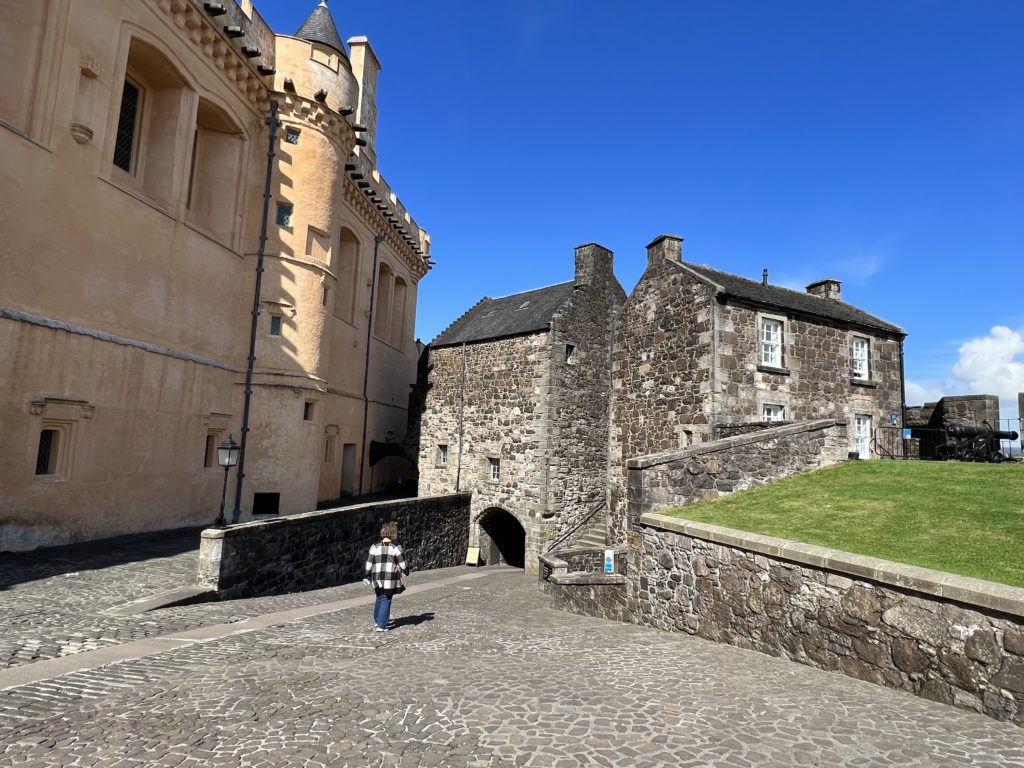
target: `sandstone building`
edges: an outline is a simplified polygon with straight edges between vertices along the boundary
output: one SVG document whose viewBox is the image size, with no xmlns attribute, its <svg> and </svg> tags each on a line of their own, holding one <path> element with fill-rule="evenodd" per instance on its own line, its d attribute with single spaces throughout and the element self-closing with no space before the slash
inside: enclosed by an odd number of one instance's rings
<svg viewBox="0 0 1024 768">
<path fill-rule="evenodd" d="M 902 426 L 904 331 L 842 301 L 838 280 L 823 280 L 801 293 L 681 261 L 682 238 L 665 235 L 648 245 L 648 267 L 627 299 L 611 273 L 612 253 L 594 244 L 577 249 L 576 281 L 497 300 L 484 299 L 431 343 L 420 439 L 420 492 L 474 491 L 471 539 L 511 560 L 519 537 L 525 538 L 526 566 L 533 569 L 536 555 L 593 520 L 606 542 L 624 544 L 629 496 L 640 491 L 628 481 L 643 465 L 666 464 L 722 446 L 732 448 L 738 436 L 776 425 L 795 425 L 778 433 L 780 447 L 809 424 L 815 451 L 801 447 L 793 467 L 837 461 L 853 453 L 865 458 L 873 455 L 873 431 L 882 424 Z M 736 465 L 697 490 L 705 497 L 744 486 L 745 481 L 773 472 Z M 580 285 L 588 285 L 584 324 L 568 324 L 558 310 L 575 305 Z M 601 264 L 600 282 L 583 276 L 589 263 Z M 684 477 L 698 469 L 669 470 Z M 772 450 L 755 452 L 771 461 Z"/>
<path fill-rule="evenodd" d="M 274 131 L 262 288 L 259 296 L 250 424 L 241 509 L 244 514 L 307 512 L 321 500 L 371 491 L 411 470 L 388 450 L 370 449 L 402 442 L 418 352 L 413 336 L 417 286 L 429 268 L 429 241 L 379 173 L 375 149 L 377 58 L 365 37 L 343 41 L 323 0 L 294 35 L 274 34 L 248 0 L 212 2 L 193 0 L 6 0 L 0 6 L 0 53 L 6 72 L 0 94 L 0 435 L 0 551 L 143 530 L 212 522 L 216 516 L 224 473 L 216 465 L 215 446 L 230 434 L 240 436 L 270 135 Z"/>
</svg>

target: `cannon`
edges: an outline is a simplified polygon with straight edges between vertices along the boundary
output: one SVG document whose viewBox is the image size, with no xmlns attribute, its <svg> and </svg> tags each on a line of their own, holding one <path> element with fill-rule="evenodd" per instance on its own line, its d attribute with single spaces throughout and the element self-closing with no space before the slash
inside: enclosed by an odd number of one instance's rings
<svg viewBox="0 0 1024 768">
<path fill-rule="evenodd" d="M 1001 449 L 1000 440 L 1017 440 L 1019 436 L 1016 431 L 1002 431 L 989 428 L 958 425 L 952 425 L 945 428 L 946 442 L 936 447 L 936 458 L 980 462 L 1000 462 L 1008 458 Z"/>
</svg>

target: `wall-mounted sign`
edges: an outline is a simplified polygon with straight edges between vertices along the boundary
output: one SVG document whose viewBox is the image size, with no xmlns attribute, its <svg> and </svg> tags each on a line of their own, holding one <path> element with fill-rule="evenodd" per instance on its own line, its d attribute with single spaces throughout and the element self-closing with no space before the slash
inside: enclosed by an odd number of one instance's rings
<svg viewBox="0 0 1024 768">
<path fill-rule="evenodd" d="M 606 549 L 604 553 L 604 573 L 614 573 L 614 550 L 610 549 Z"/>
</svg>

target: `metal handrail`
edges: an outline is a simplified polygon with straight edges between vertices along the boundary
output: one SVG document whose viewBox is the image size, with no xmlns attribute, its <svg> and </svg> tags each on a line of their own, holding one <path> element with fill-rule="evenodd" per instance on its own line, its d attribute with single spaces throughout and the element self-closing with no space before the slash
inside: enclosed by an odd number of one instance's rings
<svg viewBox="0 0 1024 768">
<path fill-rule="evenodd" d="M 571 528 L 564 532 L 551 543 L 545 552 L 551 552 L 572 538 L 591 522 L 598 512 L 606 508 L 606 501 L 601 501 Z"/>
</svg>

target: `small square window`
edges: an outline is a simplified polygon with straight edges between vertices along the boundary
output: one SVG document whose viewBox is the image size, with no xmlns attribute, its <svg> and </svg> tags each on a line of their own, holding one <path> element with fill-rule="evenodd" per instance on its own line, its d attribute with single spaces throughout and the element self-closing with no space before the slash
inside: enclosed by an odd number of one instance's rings
<svg viewBox="0 0 1024 768">
<path fill-rule="evenodd" d="M 575 346 L 571 344 L 566 344 L 565 351 L 565 359 L 566 363 L 571 364 L 575 363 Z"/>
<path fill-rule="evenodd" d="M 269 336 L 282 336 L 282 315 L 271 315 L 270 320 L 270 325 Z"/>
<path fill-rule="evenodd" d="M 299 145 L 300 129 L 290 127 L 286 129 L 285 136 L 285 142 L 294 145 Z"/>
<path fill-rule="evenodd" d="M 314 418 L 314 409 L 315 401 L 307 401 L 304 403 L 303 416 L 304 421 L 312 421 Z"/>
<path fill-rule="evenodd" d="M 440 466 L 447 466 L 448 462 L 448 445 L 444 444 L 439 444 L 437 454 L 437 464 Z"/>
<path fill-rule="evenodd" d="M 292 224 L 293 208 L 293 204 L 283 203 L 277 203 L 276 224 L 280 227 L 287 228 L 291 228 Z"/>
<path fill-rule="evenodd" d="M 762 409 L 762 421 L 767 423 L 784 421 L 785 416 L 785 411 L 784 406 L 776 404 L 763 404 Z"/>
<path fill-rule="evenodd" d="M 488 458 L 489 465 L 490 477 L 491 481 L 500 481 L 500 459 L 496 458 Z"/>
</svg>

